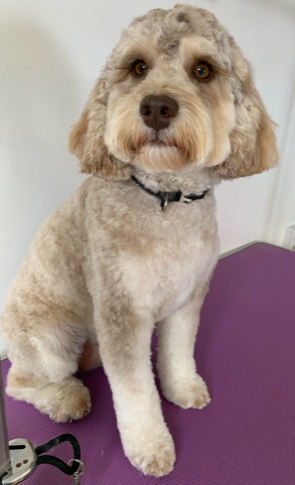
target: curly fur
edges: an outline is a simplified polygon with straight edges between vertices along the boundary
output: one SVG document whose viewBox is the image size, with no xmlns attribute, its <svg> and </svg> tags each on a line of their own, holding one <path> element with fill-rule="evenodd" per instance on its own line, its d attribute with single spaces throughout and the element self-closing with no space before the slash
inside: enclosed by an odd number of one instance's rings
<svg viewBox="0 0 295 485">
<path fill-rule="evenodd" d="M 72 196 L 46 220 L 37 233 L 6 298 L 2 319 L 2 330 L 6 339 L 12 364 L 8 379 L 7 392 L 16 399 L 26 400 L 56 421 L 79 419 L 89 411 L 91 405 L 88 390 L 73 376 L 79 367 L 87 371 L 102 363 L 111 385 L 119 429 L 125 453 L 133 465 L 146 474 L 161 476 L 171 472 L 175 458 L 173 441 L 163 418 L 150 361 L 150 342 L 154 325 L 158 322 L 158 371 L 163 393 L 168 400 L 184 408 L 202 408 L 211 401 L 206 385 L 196 371 L 193 353 L 200 311 L 219 252 L 215 212 L 214 186 L 220 181 L 259 173 L 274 166 L 277 161 L 274 126 L 254 85 L 250 66 L 233 40 L 212 13 L 187 5 L 177 5 L 171 10 L 154 10 L 132 22 L 108 59 L 77 124 L 73 126 L 69 139 L 69 150 L 79 158 L 81 172 L 90 175 Z M 164 95 L 174 98 L 179 106 L 178 114 L 168 127 L 158 132 L 145 125 L 139 111 L 140 102 L 148 95 Z M 131 174 L 153 191 L 181 191 L 185 194 L 208 192 L 204 198 L 187 204 L 179 202 L 170 203 L 165 213 L 160 210 L 159 200 L 142 189 L 131 179 Z M 214 65 L 214 78 L 207 84 L 192 77 L 192 68 L 200 60 Z M 131 65 L 137 59 L 144 59 L 148 73 L 139 79 L 132 74 Z"/>
</svg>

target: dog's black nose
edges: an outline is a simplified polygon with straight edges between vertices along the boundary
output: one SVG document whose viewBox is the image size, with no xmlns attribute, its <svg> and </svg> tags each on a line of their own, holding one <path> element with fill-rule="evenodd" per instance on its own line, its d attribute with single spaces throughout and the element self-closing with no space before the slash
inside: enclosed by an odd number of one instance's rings
<svg viewBox="0 0 295 485">
<path fill-rule="evenodd" d="M 179 109 L 178 103 L 172 98 L 167 96 L 161 95 L 150 95 L 145 97 L 142 101 L 140 105 L 140 113 L 146 125 L 156 130 L 160 130 L 168 127 L 170 123 L 177 114 Z"/>
</svg>

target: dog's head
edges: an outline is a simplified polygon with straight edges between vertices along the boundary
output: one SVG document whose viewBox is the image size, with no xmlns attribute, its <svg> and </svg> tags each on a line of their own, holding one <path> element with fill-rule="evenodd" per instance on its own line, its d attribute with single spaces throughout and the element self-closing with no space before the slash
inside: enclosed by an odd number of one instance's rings
<svg viewBox="0 0 295 485">
<path fill-rule="evenodd" d="M 221 26 L 213 14 L 205 10 L 186 5 L 177 5 L 171 10 L 152 10 L 145 16 L 135 19 L 127 29 L 123 31 L 121 39 L 109 58 L 92 92 L 79 121 L 72 129 L 69 141 L 70 151 L 78 156 L 82 172 L 119 177 L 129 176 L 131 166 L 138 165 L 148 171 L 176 171 L 189 164 L 209 167 L 223 178 L 234 178 L 259 173 L 274 166 L 278 162 L 274 131 L 274 124 L 268 115 L 254 84 L 250 66 L 225 28 Z"/>
</svg>

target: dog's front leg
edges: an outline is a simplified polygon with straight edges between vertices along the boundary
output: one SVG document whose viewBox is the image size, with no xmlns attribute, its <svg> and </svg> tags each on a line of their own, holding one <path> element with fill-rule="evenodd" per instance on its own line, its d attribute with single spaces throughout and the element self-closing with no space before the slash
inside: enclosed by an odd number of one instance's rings
<svg viewBox="0 0 295 485">
<path fill-rule="evenodd" d="M 101 357 L 103 365 L 111 386 L 118 425 L 125 454 L 134 466 L 146 474 L 158 477 L 168 474 L 172 470 L 175 459 L 174 444 L 163 418 L 159 396 L 155 386 L 150 357 L 150 346 L 153 323 L 149 317 L 132 310 L 132 301 L 121 303 L 124 299 L 121 294 L 116 298 L 104 303 L 95 318 Z"/>
<path fill-rule="evenodd" d="M 183 408 L 196 408 L 201 409 L 207 405 L 210 401 L 209 394 L 205 383 L 201 377 L 196 373 L 196 366 L 193 354 L 196 335 L 198 327 L 200 310 L 209 284 L 207 284 L 195 290 L 189 302 L 184 305 L 176 312 L 159 323 L 157 328 L 158 334 L 158 359 L 157 366 L 162 389 L 164 396 L 171 402 Z"/>
</svg>

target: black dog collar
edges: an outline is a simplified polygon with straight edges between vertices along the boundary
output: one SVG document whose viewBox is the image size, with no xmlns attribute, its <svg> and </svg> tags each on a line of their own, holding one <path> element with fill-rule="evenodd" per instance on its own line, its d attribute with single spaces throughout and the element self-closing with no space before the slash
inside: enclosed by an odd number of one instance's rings
<svg viewBox="0 0 295 485">
<path fill-rule="evenodd" d="M 169 202 L 180 202 L 189 203 L 195 200 L 203 199 L 207 193 L 209 189 L 206 189 L 201 195 L 195 194 L 184 195 L 181 191 L 169 192 L 165 192 L 161 191 L 155 192 L 148 188 L 143 185 L 140 181 L 136 179 L 136 177 L 132 175 L 131 177 L 133 181 L 134 181 L 145 191 L 161 200 L 161 207 L 162 211 L 165 211 Z"/>
</svg>

